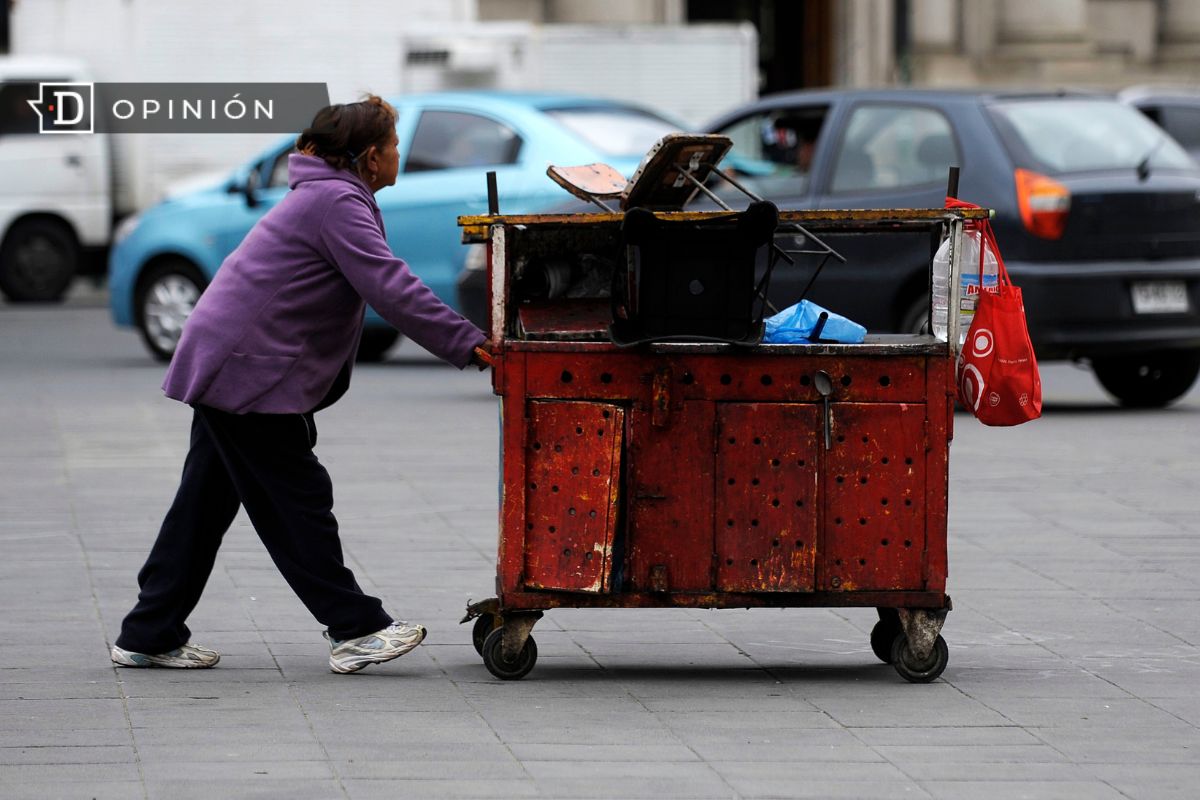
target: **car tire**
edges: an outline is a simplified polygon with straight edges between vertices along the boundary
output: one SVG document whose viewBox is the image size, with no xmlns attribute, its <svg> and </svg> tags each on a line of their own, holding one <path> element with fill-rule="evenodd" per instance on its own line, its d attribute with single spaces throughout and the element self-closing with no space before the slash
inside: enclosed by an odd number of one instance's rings
<svg viewBox="0 0 1200 800">
<path fill-rule="evenodd" d="M 71 228 L 63 222 L 51 219 L 29 219 L 16 224 L 11 228 L 0 247 L 0 289 L 8 300 L 14 302 L 60 302 L 75 276 L 81 259 L 79 245 Z"/>
<path fill-rule="evenodd" d="M 1092 366 L 1098 382 L 1126 408 L 1162 408 L 1188 392 L 1200 374 L 1200 351 L 1190 350 L 1157 351 L 1126 356 L 1092 359 Z"/>
<path fill-rule="evenodd" d="M 148 350 L 156 360 L 168 362 L 175 352 L 184 323 L 207 285 L 207 281 L 199 269 L 185 259 L 172 259 L 155 265 L 139 281 L 135 296 L 136 325 Z"/>
<path fill-rule="evenodd" d="M 912 302 L 902 316 L 899 329 L 900 333 L 921 334 L 926 334 L 930 332 L 930 309 L 928 296 L 922 295 Z"/>
<path fill-rule="evenodd" d="M 386 328 L 367 328 L 363 331 L 355 361 L 367 363 L 377 363 L 383 361 L 387 353 L 397 342 L 400 338 L 400 333 L 394 329 Z"/>
</svg>

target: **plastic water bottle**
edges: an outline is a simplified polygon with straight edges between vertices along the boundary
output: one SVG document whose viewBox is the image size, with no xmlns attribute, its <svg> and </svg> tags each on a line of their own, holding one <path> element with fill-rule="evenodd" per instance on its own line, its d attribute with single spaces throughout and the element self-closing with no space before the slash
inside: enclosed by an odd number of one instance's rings
<svg viewBox="0 0 1200 800">
<path fill-rule="evenodd" d="M 948 295 L 950 264 L 950 239 L 946 238 L 941 244 L 935 254 L 932 267 L 931 301 L 932 305 L 930 331 L 938 340 L 946 341 L 948 337 Z"/>
<path fill-rule="evenodd" d="M 980 290 L 980 249 L 982 238 L 980 231 L 966 230 L 963 234 L 963 253 L 960 260 L 959 345 L 963 343 L 974 316 Z M 931 333 L 938 339 L 944 341 L 948 339 L 948 296 L 950 264 L 950 239 L 946 238 L 940 245 L 933 260 Z M 994 291 L 998 281 L 998 263 L 990 246 L 984 248 L 982 284 L 984 291 Z"/>
<path fill-rule="evenodd" d="M 990 245 L 983 247 L 982 288 L 980 282 L 980 251 L 983 235 L 977 230 L 966 230 L 963 237 L 963 256 L 960 262 L 960 295 L 959 302 L 960 346 L 965 342 L 967 332 L 973 320 L 980 292 L 985 291 L 995 292 L 998 282 L 998 263 Z"/>
</svg>

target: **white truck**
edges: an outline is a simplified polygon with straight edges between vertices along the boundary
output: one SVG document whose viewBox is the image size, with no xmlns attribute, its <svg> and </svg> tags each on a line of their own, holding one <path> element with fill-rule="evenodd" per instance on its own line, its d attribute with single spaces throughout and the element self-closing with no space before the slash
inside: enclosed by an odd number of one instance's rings
<svg viewBox="0 0 1200 800">
<path fill-rule="evenodd" d="M 60 299 L 75 274 L 103 269 L 103 253 L 112 232 L 113 215 L 109 143 L 106 135 L 39 135 L 39 117 L 27 101 L 39 99 L 39 82 L 79 82 L 91 80 L 85 65 L 77 60 L 61 58 L 0 57 L 0 290 L 10 301 L 52 301 Z"/>
</svg>

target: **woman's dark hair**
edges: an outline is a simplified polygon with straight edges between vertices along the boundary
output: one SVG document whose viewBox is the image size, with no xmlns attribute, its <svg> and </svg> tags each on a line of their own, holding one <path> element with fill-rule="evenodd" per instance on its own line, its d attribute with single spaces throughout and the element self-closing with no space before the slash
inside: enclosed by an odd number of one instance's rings
<svg viewBox="0 0 1200 800">
<path fill-rule="evenodd" d="M 356 161 L 370 146 L 383 144 L 394 129 L 398 117 L 395 108 L 377 95 L 368 95 L 360 102 L 327 106 L 317 112 L 310 126 L 301 133 L 296 142 L 297 151 L 323 158 L 330 166 L 339 169 L 356 169 Z"/>
</svg>

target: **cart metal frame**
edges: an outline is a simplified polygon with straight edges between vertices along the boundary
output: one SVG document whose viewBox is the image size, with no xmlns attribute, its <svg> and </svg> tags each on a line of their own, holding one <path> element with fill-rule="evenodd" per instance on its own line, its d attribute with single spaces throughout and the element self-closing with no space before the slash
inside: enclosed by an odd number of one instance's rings
<svg viewBox="0 0 1200 800">
<path fill-rule="evenodd" d="M 495 598 L 469 604 L 463 622 L 475 620 L 473 640 L 491 673 L 502 679 L 522 678 L 536 663 L 536 644 L 529 633 L 546 610 L 562 607 L 875 607 L 881 619 L 870 636 L 873 652 L 911 682 L 928 682 L 942 673 L 948 657 L 940 631 L 946 616 L 948 452 L 952 438 L 959 317 L 950 312 L 946 340 L 929 335 L 872 335 L 863 344 L 757 345 L 664 342 L 623 349 L 594 335 L 604 307 L 573 299 L 530 304 L 515 287 L 531 263 L 612 247 L 623 213 L 459 217 L 465 242 L 487 244 L 494 390 L 501 399 L 502 480 Z M 987 217 L 987 209 L 781 211 L 780 229 L 822 233 L 942 232 L 952 239 L 947 308 L 957 310 L 963 224 Z M 661 212 L 663 220 L 704 223 L 725 212 Z"/>
</svg>

